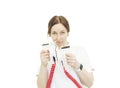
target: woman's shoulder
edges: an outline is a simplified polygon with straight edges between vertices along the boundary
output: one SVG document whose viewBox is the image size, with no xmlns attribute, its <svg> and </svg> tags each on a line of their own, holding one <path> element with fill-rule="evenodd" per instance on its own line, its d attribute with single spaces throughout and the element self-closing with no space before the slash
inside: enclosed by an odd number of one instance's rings
<svg viewBox="0 0 120 88">
<path fill-rule="evenodd" d="M 86 49 L 84 47 L 80 46 L 72 46 L 71 44 L 70 48 L 73 49 L 80 51 L 86 51 Z"/>
<path fill-rule="evenodd" d="M 86 49 L 82 46 L 77 44 L 72 44 L 74 43 L 69 42 L 69 46 L 72 48 L 76 49 L 77 50 L 84 50 Z"/>
<path fill-rule="evenodd" d="M 78 56 L 87 56 L 87 52 L 85 48 L 81 46 L 70 46 L 70 51 Z"/>
</svg>

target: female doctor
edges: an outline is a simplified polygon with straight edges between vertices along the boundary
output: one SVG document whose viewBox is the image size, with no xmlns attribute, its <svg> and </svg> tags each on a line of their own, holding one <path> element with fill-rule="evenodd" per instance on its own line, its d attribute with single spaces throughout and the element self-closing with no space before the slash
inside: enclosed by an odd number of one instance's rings
<svg viewBox="0 0 120 88">
<path fill-rule="evenodd" d="M 50 20 L 48 24 L 48 35 L 50 36 L 53 41 L 53 43 L 46 44 L 42 45 L 47 47 L 47 49 L 42 49 L 40 53 L 40 58 L 41 62 L 39 71 L 37 80 L 37 84 L 38 88 L 90 88 L 93 84 L 94 79 L 92 69 L 92 67 L 90 63 L 86 52 L 84 48 L 77 47 L 71 46 L 69 42 L 67 40 L 68 34 L 69 36 L 70 29 L 69 24 L 67 20 L 64 16 L 53 16 Z"/>
</svg>

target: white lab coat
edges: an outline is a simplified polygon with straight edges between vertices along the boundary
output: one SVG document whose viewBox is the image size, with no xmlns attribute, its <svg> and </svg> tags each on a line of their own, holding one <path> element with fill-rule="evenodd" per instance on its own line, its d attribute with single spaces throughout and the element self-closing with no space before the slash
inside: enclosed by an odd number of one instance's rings
<svg viewBox="0 0 120 88">
<path fill-rule="evenodd" d="M 47 48 L 45 48 L 50 50 L 50 54 L 51 54 L 50 56 L 51 58 L 48 64 L 48 70 L 49 74 L 48 75 L 50 74 L 50 71 L 52 63 L 54 63 L 53 58 L 51 57 L 55 56 L 56 60 L 56 66 L 52 82 L 51 87 L 52 88 L 77 88 L 77 86 L 65 75 L 61 61 L 62 60 L 66 70 L 81 84 L 83 88 L 88 88 L 80 82 L 79 78 L 76 73 L 72 68 L 73 67 L 71 67 L 66 63 L 65 54 L 65 53 L 69 52 L 67 53 L 73 53 L 76 57 L 77 60 L 82 64 L 83 64 L 84 68 L 88 71 L 92 71 L 92 66 L 88 58 L 87 52 L 86 52 L 84 48 L 78 47 L 69 46 L 71 47 L 67 49 L 59 49 L 54 46 L 55 45 L 51 43 Z"/>
</svg>

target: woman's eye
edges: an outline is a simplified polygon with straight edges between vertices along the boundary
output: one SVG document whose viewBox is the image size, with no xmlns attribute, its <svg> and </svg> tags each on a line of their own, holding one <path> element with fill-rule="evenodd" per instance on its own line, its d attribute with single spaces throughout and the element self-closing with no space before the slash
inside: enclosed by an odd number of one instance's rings
<svg viewBox="0 0 120 88">
<path fill-rule="evenodd" d="M 54 31 L 52 34 L 56 34 Z"/>
<path fill-rule="evenodd" d="M 66 32 L 61 32 L 63 34 Z"/>
</svg>

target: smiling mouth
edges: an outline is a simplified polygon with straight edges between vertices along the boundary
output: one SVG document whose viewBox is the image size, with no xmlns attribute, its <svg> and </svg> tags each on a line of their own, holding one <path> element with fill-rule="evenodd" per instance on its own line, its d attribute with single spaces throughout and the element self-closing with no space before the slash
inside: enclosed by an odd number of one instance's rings
<svg viewBox="0 0 120 88">
<path fill-rule="evenodd" d="M 64 43 L 62 42 L 54 42 L 58 45 L 62 45 Z"/>
<path fill-rule="evenodd" d="M 55 41 L 55 44 L 60 47 L 64 46 L 68 44 L 68 42 L 64 43 L 66 42 L 60 41 Z"/>
<path fill-rule="evenodd" d="M 62 42 L 56 42 L 56 44 L 62 44 Z"/>
</svg>

